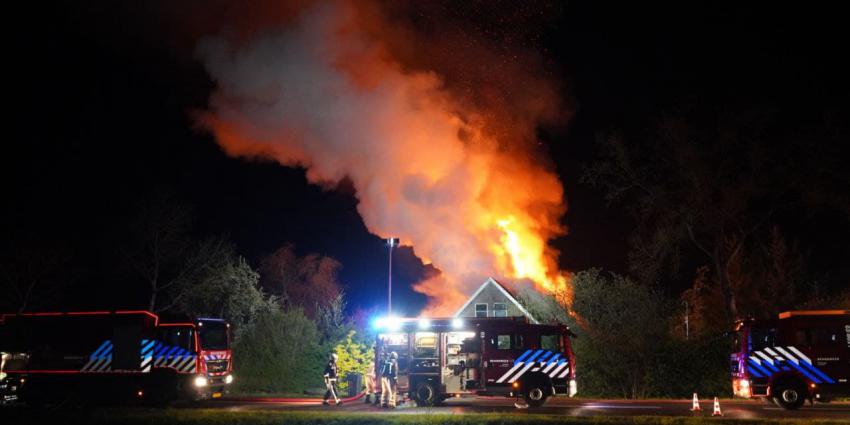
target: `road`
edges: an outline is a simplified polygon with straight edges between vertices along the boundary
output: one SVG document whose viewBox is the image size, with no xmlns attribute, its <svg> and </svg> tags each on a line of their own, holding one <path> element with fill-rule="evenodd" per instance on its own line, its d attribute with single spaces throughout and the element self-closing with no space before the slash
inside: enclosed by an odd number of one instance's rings
<svg viewBox="0 0 850 425">
<path fill-rule="evenodd" d="M 519 409 L 514 406 L 514 400 L 498 397 L 470 397 L 447 400 L 444 405 L 430 408 L 416 407 L 409 403 L 392 410 L 393 413 L 404 414 L 438 413 L 455 414 L 478 413 L 532 413 L 580 416 L 610 415 L 616 416 L 693 416 L 690 400 L 643 400 L 639 401 L 619 400 L 603 400 L 552 398 L 543 407 Z M 850 403 L 815 404 L 814 408 L 808 405 L 796 411 L 787 411 L 761 400 L 721 400 L 721 410 L 724 417 L 745 419 L 768 418 L 850 419 Z M 198 407 L 216 407 L 230 411 L 269 410 L 323 410 L 370 413 L 385 412 L 389 410 L 365 404 L 362 400 L 353 401 L 337 407 L 322 406 L 317 402 L 296 402 L 288 403 L 280 402 L 236 401 L 223 399 L 204 403 Z M 701 405 L 702 411 L 696 415 L 711 416 L 714 402 L 702 399 Z"/>
</svg>

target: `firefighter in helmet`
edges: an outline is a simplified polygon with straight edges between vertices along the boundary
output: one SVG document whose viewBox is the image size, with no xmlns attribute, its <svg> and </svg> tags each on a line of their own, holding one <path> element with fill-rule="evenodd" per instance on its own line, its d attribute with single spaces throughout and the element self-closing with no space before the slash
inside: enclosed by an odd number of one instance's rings
<svg viewBox="0 0 850 425">
<path fill-rule="evenodd" d="M 338 368 L 336 362 L 339 356 L 335 353 L 332 353 L 326 366 L 324 372 L 324 379 L 327 390 L 323 399 L 323 405 L 329 405 L 329 398 L 333 397 L 336 405 L 341 405 L 342 401 L 337 397 L 336 384 L 338 376 Z"/>
<path fill-rule="evenodd" d="M 396 408 L 396 396 L 398 372 L 398 354 L 395 352 L 391 352 L 389 358 L 385 363 L 382 369 L 382 407 Z"/>
<path fill-rule="evenodd" d="M 376 378 L 376 388 L 374 402 L 373 400 L 375 406 L 380 405 L 383 397 L 383 374 L 387 363 L 389 359 L 389 355 L 386 351 L 382 351 L 380 355 L 380 360 L 376 364 L 375 376 Z"/>
</svg>

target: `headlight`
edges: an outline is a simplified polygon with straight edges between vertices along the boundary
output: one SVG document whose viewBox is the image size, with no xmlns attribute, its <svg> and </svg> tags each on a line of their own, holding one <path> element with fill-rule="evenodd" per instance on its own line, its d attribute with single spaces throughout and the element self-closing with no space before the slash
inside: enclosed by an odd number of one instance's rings
<svg viewBox="0 0 850 425">
<path fill-rule="evenodd" d="M 232 375 L 227 375 L 224 379 L 224 383 L 226 384 L 230 384 L 232 383 L 234 378 L 233 377 Z"/>
<path fill-rule="evenodd" d="M 208 385 L 208 381 L 206 377 L 202 376 L 197 376 L 194 380 L 194 385 L 197 387 L 204 387 Z"/>
<path fill-rule="evenodd" d="M 743 379 L 745 380 L 740 380 L 740 387 L 743 389 L 749 388 L 750 384 L 749 380 Z"/>
</svg>

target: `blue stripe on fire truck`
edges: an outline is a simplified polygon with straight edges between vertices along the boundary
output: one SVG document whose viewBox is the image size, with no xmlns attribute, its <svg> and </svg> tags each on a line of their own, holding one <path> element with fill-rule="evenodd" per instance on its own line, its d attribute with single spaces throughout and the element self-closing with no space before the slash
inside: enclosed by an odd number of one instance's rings
<svg viewBox="0 0 850 425">
<path fill-rule="evenodd" d="M 809 358 L 795 347 L 791 346 L 783 347 L 777 346 L 772 348 L 766 348 L 762 351 L 755 351 L 749 358 L 747 363 L 749 371 L 754 377 L 769 377 L 778 372 L 785 371 L 795 370 L 803 375 L 814 383 L 819 384 L 823 383 L 834 384 L 835 381 L 818 368 L 814 366 L 810 358 Z"/>
<path fill-rule="evenodd" d="M 182 373 L 192 373 L 195 369 L 197 356 L 185 349 L 175 346 L 167 346 L 156 340 L 142 340 L 140 346 L 140 368 L 142 372 L 150 372 L 152 367 L 170 367 Z M 111 372 L 113 344 L 111 340 L 105 340 L 89 357 L 89 361 L 79 370 L 83 372 Z"/>
<path fill-rule="evenodd" d="M 496 380 L 496 383 L 512 383 L 523 376 L 528 371 L 545 373 L 552 378 L 563 378 L 567 376 L 570 370 L 567 358 L 560 358 L 562 353 L 556 353 L 546 350 L 528 350 L 524 353 L 516 360 L 511 368 Z"/>
</svg>

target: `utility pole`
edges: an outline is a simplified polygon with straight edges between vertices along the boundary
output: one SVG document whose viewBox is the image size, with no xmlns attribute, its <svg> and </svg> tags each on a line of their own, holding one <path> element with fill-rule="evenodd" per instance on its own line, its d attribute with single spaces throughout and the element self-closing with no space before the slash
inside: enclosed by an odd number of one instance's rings
<svg viewBox="0 0 850 425">
<path fill-rule="evenodd" d="M 390 317 L 392 313 L 392 254 L 393 248 L 399 244 L 399 238 L 387 238 L 386 242 L 389 248 L 389 260 L 388 283 L 388 304 L 387 317 Z"/>
<path fill-rule="evenodd" d="M 688 305 L 687 301 L 683 301 L 685 309 L 685 320 L 684 320 L 686 335 L 686 340 L 689 340 L 689 317 Z"/>
</svg>

